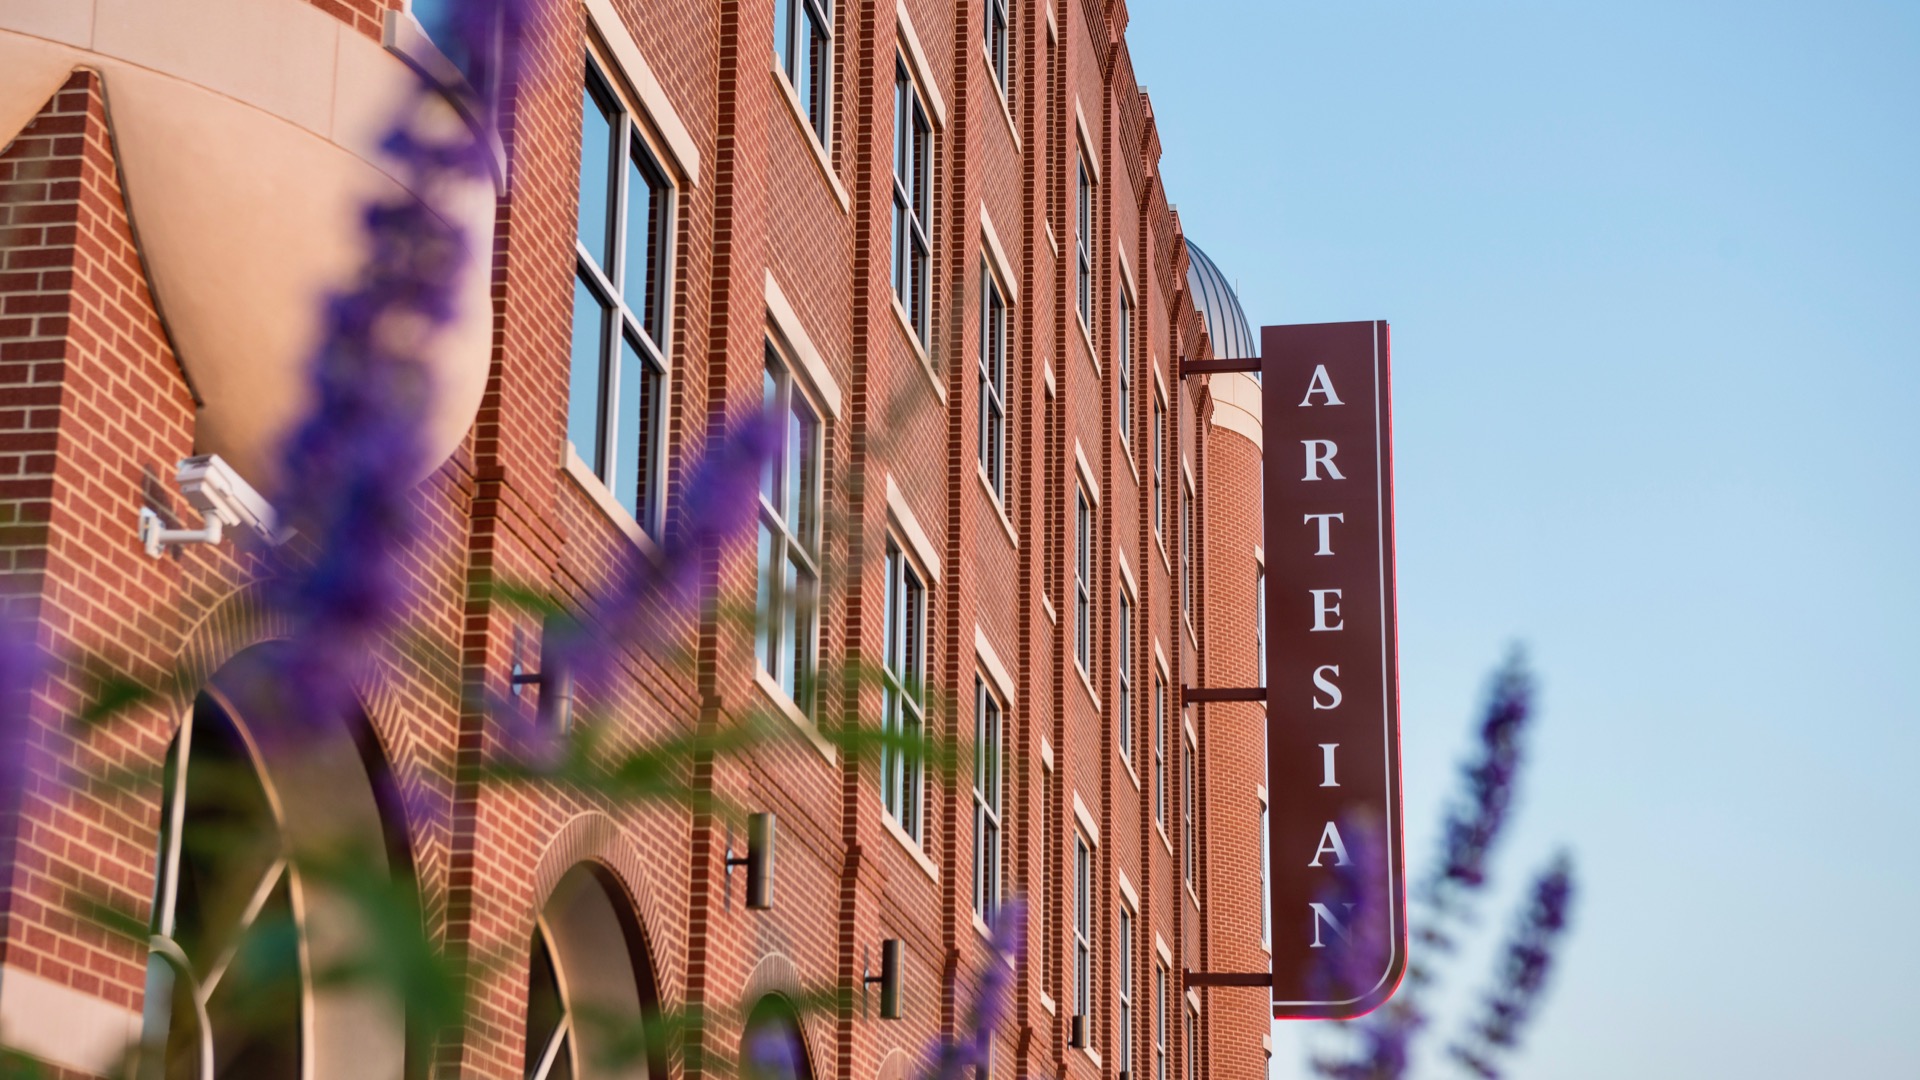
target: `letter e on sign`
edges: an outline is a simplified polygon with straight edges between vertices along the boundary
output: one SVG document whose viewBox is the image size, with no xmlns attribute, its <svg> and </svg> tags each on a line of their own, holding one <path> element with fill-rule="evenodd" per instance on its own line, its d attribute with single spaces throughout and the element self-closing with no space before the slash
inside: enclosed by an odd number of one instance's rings
<svg viewBox="0 0 1920 1080">
<path fill-rule="evenodd" d="M 1270 874 L 1275 1018 L 1350 1018 L 1371 1011 L 1395 992 L 1407 963 L 1395 614 L 1389 336 L 1383 321 L 1262 328 L 1264 518 Z"/>
</svg>

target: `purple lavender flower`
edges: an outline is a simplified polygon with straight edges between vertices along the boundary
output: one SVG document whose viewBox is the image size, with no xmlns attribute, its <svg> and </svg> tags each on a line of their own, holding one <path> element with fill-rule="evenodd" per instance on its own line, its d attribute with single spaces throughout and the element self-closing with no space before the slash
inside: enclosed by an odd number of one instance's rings
<svg viewBox="0 0 1920 1080">
<path fill-rule="evenodd" d="M 982 973 L 980 984 L 956 1037 L 950 1041 L 942 1039 L 933 1052 L 934 1065 L 926 1080 L 963 1080 L 969 1070 L 984 1066 L 989 1059 L 995 1033 L 1005 1021 L 1010 1008 L 1011 991 L 1024 955 L 1025 904 L 1016 899 L 1004 903 L 996 914 L 991 931 L 991 954 Z"/>
<path fill-rule="evenodd" d="M 33 624 L 12 618 L 0 618 L 0 813 L 13 810 L 12 803 L 34 774 L 39 742 L 32 717 L 32 695 L 46 667 L 46 656 L 36 642 Z"/>
<path fill-rule="evenodd" d="M 1318 899 L 1347 932 L 1330 931 L 1318 966 L 1309 977 L 1315 996 L 1332 1001 L 1365 995 L 1377 987 L 1392 949 L 1391 933 L 1383 911 L 1390 898 L 1381 893 L 1388 879 L 1383 829 L 1376 815 L 1354 815 L 1339 822 L 1349 860 L 1335 867 L 1330 882 Z M 1411 1041 L 1426 1021 L 1412 996 L 1404 991 L 1393 1001 L 1363 1019 L 1343 1025 L 1354 1041 L 1343 1057 L 1316 1056 L 1310 1064 L 1318 1074 L 1337 1080 L 1396 1080 L 1408 1067 Z"/>
<path fill-rule="evenodd" d="M 419 434 L 433 387 L 421 354 L 434 335 L 456 316 L 460 279 L 474 264 L 468 239 L 437 203 L 452 181 L 490 168 L 487 146 L 472 135 L 423 137 L 419 132 L 429 88 L 423 83 L 398 115 L 382 146 L 395 159 L 407 196 L 368 208 L 362 218 L 372 254 L 353 287 L 328 299 L 323 337 L 310 365 L 314 405 L 282 449 L 282 481 L 275 501 L 284 522 L 306 541 L 274 553 L 271 600 L 293 623 L 296 643 L 273 676 L 286 730 L 297 732 L 344 713 L 378 639 L 406 613 L 413 599 L 402 557 L 420 532 L 412 489 L 425 464 Z M 517 55 L 522 0 L 470 0 L 449 23 L 462 51 L 493 67 L 488 72 L 503 84 Z"/>
<path fill-rule="evenodd" d="M 1450 808 L 1443 829 L 1444 854 L 1432 886 L 1436 896 L 1450 885 L 1477 888 L 1486 881 L 1486 863 L 1511 808 L 1514 784 L 1523 760 L 1522 736 L 1531 713 L 1534 685 L 1522 654 L 1515 652 L 1497 675 L 1481 729 L 1478 758 L 1461 770 L 1466 789 L 1464 799 Z"/>
<path fill-rule="evenodd" d="M 1497 1063 L 1499 1056 L 1516 1048 L 1521 1035 L 1537 1009 L 1552 968 L 1555 950 L 1567 930 L 1575 888 L 1572 857 L 1562 850 L 1535 880 L 1528 907 L 1516 922 L 1496 971 L 1497 987 L 1485 997 L 1481 1016 L 1469 1025 L 1467 1036 L 1448 1048 L 1453 1058 L 1485 1080 L 1497 1080 L 1502 1074 Z"/>
</svg>

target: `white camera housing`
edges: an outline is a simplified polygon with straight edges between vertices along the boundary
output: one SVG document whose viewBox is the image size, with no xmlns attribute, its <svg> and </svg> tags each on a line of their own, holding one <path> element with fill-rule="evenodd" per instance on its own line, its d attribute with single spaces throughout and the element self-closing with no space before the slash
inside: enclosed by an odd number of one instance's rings
<svg viewBox="0 0 1920 1080">
<path fill-rule="evenodd" d="M 272 506 L 218 455 L 209 454 L 185 458 L 178 465 L 177 478 L 182 494 L 189 504 L 206 515 L 217 517 L 225 527 L 247 526 L 268 539 L 273 539 L 277 517 Z"/>
<path fill-rule="evenodd" d="M 158 559 L 169 545 L 191 543 L 220 544 L 226 528 L 247 526 L 270 542 L 278 542 L 276 515 L 271 504 L 218 455 L 197 455 L 180 461 L 176 479 L 188 504 L 203 515 L 204 529 L 169 529 L 151 507 L 140 511 L 139 537 L 148 554 Z"/>
</svg>

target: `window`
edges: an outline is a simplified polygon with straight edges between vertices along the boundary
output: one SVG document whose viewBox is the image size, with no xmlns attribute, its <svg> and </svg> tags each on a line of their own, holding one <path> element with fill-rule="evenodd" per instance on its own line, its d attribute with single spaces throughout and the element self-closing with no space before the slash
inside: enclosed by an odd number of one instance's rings
<svg viewBox="0 0 1920 1080">
<path fill-rule="evenodd" d="M 815 660 L 815 616 L 818 592 L 821 497 L 820 465 L 822 430 L 817 414 L 795 384 L 788 366 L 771 341 L 767 344 L 763 385 L 765 409 L 786 419 L 778 449 L 761 472 L 757 656 L 761 669 L 775 681 L 802 713 L 810 718 Z"/>
<path fill-rule="evenodd" d="M 567 436 L 580 457 L 648 534 L 658 538 L 662 524 L 665 426 L 662 413 L 669 346 L 673 189 L 640 129 L 596 64 L 588 59 L 584 81 L 575 284 Z"/>
<path fill-rule="evenodd" d="M 1263 796 L 1260 801 L 1259 817 L 1260 837 L 1260 871 L 1261 941 L 1263 945 L 1271 945 L 1271 917 L 1270 902 L 1271 894 L 1269 820 L 1270 820 L 1268 800 Z"/>
<path fill-rule="evenodd" d="M 1155 535 L 1164 541 L 1164 482 L 1166 450 L 1169 441 L 1166 436 L 1167 409 L 1163 398 L 1156 392 L 1153 396 L 1153 408 L 1151 442 L 1151 482 L 1152 524 Z"/>
<path fill-rule="evenodd" d="M 824 147 L 830 134 L 832 70 L 832 0 L 776 0 L 774 50 L 778 62 L 799 101 L 813 131 Z"/>
<path fill-rule="evenodd" d="M 1044 534 L 1050 546 L 1059 534 L 1056 526 L 1058 510 L 1056 504 L 1058 471 L 1055 453 L 1060 424 L 1058 401 L 1053 389 L 1048 387 L 1043 419 L 1043 496 Z M 1057 605 L 1060 601 L 1057 591 L 1057 570 L 1054 557 L 1050 551 L 1043 559 L 1043 594 L 1050 603 Z"/>
<path fill-rule="evenodd" d="M 1118 1045 L 1118 1070 L 1127 1071 L 1132 1068 L 1133 1018 L 1133 913 L 1123 905 L 1118 913 L 1119 931 L 1117 939 L 1118 993 L 1117 1039 Z"/>
<path fill-rule="evenodd" d="M 923 740 L 926 673 L 926 592 L 923 581 L 897 544 L 889 540 L 886 551 L 886 615 L 882 675 L 884 698 L 883 730 L 888 739 L 881 748 L 882 805 L 908 836 L 922 841 L 924 754 L 917 749 Z"/>
<path fill-rule="evenodd" d="M 1083 325 L 1092 331 L 1092 277 L 1091 242 L 1092 218 L 1092 185 L 1083 149 L 1077 163 L 1077 220 L 1076 241 L 1077 273 L 1077 308 Z"/>
<path fill-rule="evenodd" d="M 976 709 L 974 799 L 975 806 L 974 891 L 975 909 L 990 926 L 998 911 L 1002 893 L 1002 875 L 1003 715 L 1001 704 L 980 678 L 976 677 Z"/>
<path fill-rule="evenodd" d="M 1073 931 L 1074 964 L 1073 1015 L 1091 1017 L 1092 969 L 1091 941 L 1092 935 L 1092 856 L 1087 838 L 1075 831 L 1075 910 Z"/>
<path fill-rule="evenodd" d="M 1084 489 L 1076 487 L 1075 614 L 1075 658 L 1082 671 L 1090 673 L 1091 617 L 1090 583 L 1092 562 L 1092 529 L 1090 504 Z"/>
<path fill-rule="evenodd" d="M 1167 794 L 1167 703 L 1168 691 L 1166 678 L 1157 670 L 1154 677 L 1153 702 L 1152 796 L 1154 820 L 1164 829 L 1166 822 Z"/>
<path fill-rule="evenodd" d="M 892 269 L 895 294 L 907 316 L 908 322 L 921 343 L 929 342 L 930 246 L 928 224 L 932 216 L 932 131 L 925 104 L 904 60 L 896 58 Z"/>
<path fill-rule="evenodd" d="M 1041 974 L 1043 992 L 1057 992 L 1057 986 L 1052 980 L 1058 960 L 1058 947 L 1052 935 L 1052 884 L 1055 866 L 1052 842 L 1055 835 L 1054 771 L 1051 761 L 1042 757 L 1042 787 L 1039 793 L 1042 819 L 1036 854 L 1039 864 L 1039 905 L 1041 920 L 1040 941 L 1044 950 Z"/>
<path fill-rule="evenodd" d="M 1156 962 L 1154 975 L 1153 1062 L 1153 1080 L 1168 1080 L 1168 1047 L 1169 975 L 1167 965 Z"/>
<path fill-rule="evenodd" d="M 1130 597 L 1123 587 L 1119 592 L 1118 611 L 1119 630 L 1116 639 L 1116 657 L 1115 670 L 1117 685 L 1117 738 L 1123 760 L 1132 764 L 1131 668 L 1132 604 Z"/>
<path fill-rule="evenodd" d="M 1131 379 L 1132 301 L 1123 288 L 1120 295 L 1116 356 L 1118 398 L 1116 405 L 1116 425 L 1122 444 L 1131 448 L 1131 406 L 1132 400 Z"/>
<path fill-rule="evenodd" d="M 1257 685 L 1263 688 L 1267 685 L 1267 656 L 1265 626 L 1266 606 L 1265 574 L 1263 567 L 1256 567 L 1255 599 L 1256 613 L 1255 617 Z"/>
<path fill-rule="evenodd" d="M 1200 1065 L 1199 1020 L 1198 1010 L 1189 1002 L 1186 1009 L 1186 1042 L 1187 1076 L 1191 1080 L 1196 1080 L 1200 1075 Z"/>
<path fill-rule="evenodd" d="M 1182 603 L 1184 614 L 1191 623 L 1193 615 L 1194 585 L 1194 546 L 1195 516 L 1193 491 L 1190 483 L 1182 488 L 1183 512 L 1183 534 L 1181 540 Z"/>
<path fill-rule="evenodd" d="M 1195 812 L 1197 778 L 1196 771 L 1196 751 L 1190 735 L 1183 743 L 1182 844 L 1184 879 L 1190 888 L 1195 887 L 1195 879 L 1197 855 Z"/>
<path fill-rule="evenodd" d="M 757 1002 L 748 1017 L 743 1034 L 740 1055 L 742 1080 L 811 1080 L 812 1076 L 797 1013 L 784 996 L 768 995 Z"/>
<path fill-rule="evenodd" d="M 987 8 L 986 45 L 988 60 L 995 84 L 1010 109 L 1013 102 L 1010 66 L 1011 60 L 1011 39 L 1008 0 L 988 0 Z"/>
<path fill-rule="evenodd" d="M 1007 474 L 1006 401 L 1008 370 L 1008 320 L 1006 304 L 998 283 L 991 272 L 982 268 L 983 291 L 981 308 L 979 449 L 980 463 L 995 497 L 1005 503 Z"/>
</svg>

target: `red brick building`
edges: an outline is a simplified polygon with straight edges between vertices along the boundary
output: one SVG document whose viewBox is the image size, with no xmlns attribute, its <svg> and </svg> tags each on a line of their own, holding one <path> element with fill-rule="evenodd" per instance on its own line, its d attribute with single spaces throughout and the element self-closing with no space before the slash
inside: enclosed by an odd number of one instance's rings
<svg viewBox="0 0 1920 1080">
<path fill-rule="evenodd" d="M 992 1076 L 1255 1078 L 1266 1074 L 1264 990 L 1182 990 L 1183 970 L 1264 971 L 1263 722 L 1258 705 L 1182 706 L 1182 687 L 1258 685 L 1259 402 L 1250 377 L 1179 378 L 1178 358 L 1252 354 L 1253 341 L 1221 274 L 1186 242 L 1159 175 L 1160 133 L 1128 54 L 1125 3 L 550 0 L 497 130 L 499 175 L 452 200 L 494 257 L 435 353 L 434 469 L 416 492 L 427 535 L 410 557 L 419 610 L 359 693 L 363 716 L 292 762 L 277 759 L 245 680 L 287 633 L 260 600 L 261 553 L 245 532 L 148 556 L 135 532 L 140 511 L 197 526 L 174 475 L 182 458 L 215 452 L 257 489 L 273 490 L 276 441 L 301 410 L 319 292 L 352 272 L 356 206 L 403 184 L 374 141 L 416 69 L 445 83 L 441 121 L 472 125 L 472 90 L 434 44 L 439 5 L 407 0 L 68 0 L 0 6 L 0 552 L 8 614 L 34 619 L 58 666 L 32 692 L 34 764 L 0 805 L 0 1042 L 80 1076 L 99 1074 L 142 1039 L 184 1076 L 461 1077 L 732 1075 L 747 1029 L 785 1033 L 810 1077 L 907 1077 L 957 1024 L 990 951 L 985 929 L 1004 900 L 1028 897 L 1026 950 Z M 516 582 L 578 607 L 633 547 L 655 548 L 678 526 L 687 464 L 730 417 L 766 401 L 789 417 L 780 466 L 762 489 L 758 534 L 718 553 L 709 611 L 658 613 L 690 664 L 642 650 L 575 707 L 634 744 L 771 714 L 798 736 L 695 762 L 690 789 L 778 821 L 774 904 L 754 911 L 725 858 L 748 843 L 729 815 L 677 805 L 627 806 L 564 786 L 464 780 L 501 740 L 486 703 L 538 698 L 512 678 L 540 666 L 541 623 L 486 588 Z M 303 972 L 353 952 L 356 930 L 342 898 L 283 858 L 324 834 L 370 837 L 366 858 L 418 886 L 434 940 L 457 955 L 495 958 L 459 1036 L 423 1040 L 391 1001 L 315 978 L 266 1026 L 228 1024 L 247 1002 L 246 974 L 218 944 L 282 911 Z M 257 775 L 259 816 L 285 839 L 250 869 L 244 910 L 216 910 L 189 838 L 207 761 Z M 593 1015 L 635 1018 L 705 1010 L 641 1067 L 599 1068 Z M 97 732 L 75 732 L 91 660 L 177 686 Z M 853 755 L 836 735 L 853 725 L 964 748 L 957 770 L 892 753 Z M 887 939 L 902 942 L 902 1017 L 861 1007 Z M 115 902 L 154 928 L 144 948 L 74 915 L 81 895 Z"/>
</svg>

